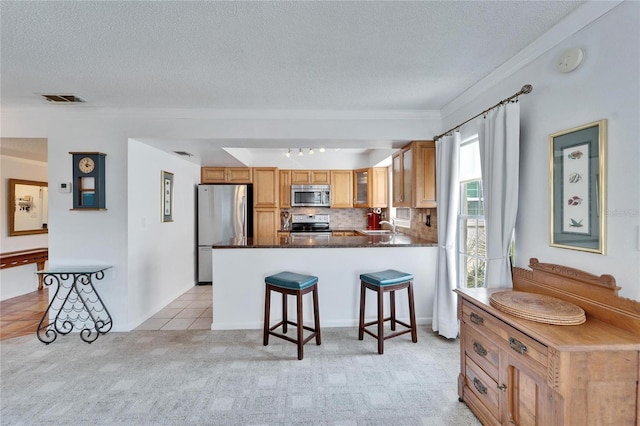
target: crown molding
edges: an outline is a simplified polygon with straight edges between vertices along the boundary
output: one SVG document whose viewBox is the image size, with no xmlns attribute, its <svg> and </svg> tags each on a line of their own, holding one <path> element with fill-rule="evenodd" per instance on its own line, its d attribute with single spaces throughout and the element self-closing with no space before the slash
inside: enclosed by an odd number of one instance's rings
<svg viewBox="0 0 640 426">
<path fill-rule="evenodd" d="M 483 93 L 501 81 L 510 76 L 549 50 L 580 30 L 596 20 L 623 2 L 619 0 L 614 1 L 587 1 L 557 23 L 543 35 L 531 43 L 499 67 L 465 91 L 459 96 L 441 109 L 441 117 L 447 117 L 478 97 Z M 529 82 L 521 82 L 524 84 Z"/>
</svg>

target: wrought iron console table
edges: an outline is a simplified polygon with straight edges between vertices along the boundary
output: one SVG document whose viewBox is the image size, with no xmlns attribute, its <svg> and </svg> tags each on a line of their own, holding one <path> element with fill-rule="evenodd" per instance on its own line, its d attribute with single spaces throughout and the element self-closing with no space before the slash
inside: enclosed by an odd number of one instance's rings
<svg viewBox="0 0 640 426">
<path fill-rule="evenodd" d="M 58 334 L 66 335 L 75 329 L 80 331 L 80 338 L 87 343 L 91 343 L 97 339 L 100 334 L 104 334 L 112 329 L 112 319 L 108 311 L 93 284 L 93 280 L 103 280 L 105 271 L 113 266 L 107 265 L 100 266 L 67 266 L 38 271 L 37 274 L 44 277 L 44 286 L 50 286 L 56 283 L 56 290 L 38 326 L 36 334 L 41 342 L 48 344 L 56 340 Z"/>
</svg>

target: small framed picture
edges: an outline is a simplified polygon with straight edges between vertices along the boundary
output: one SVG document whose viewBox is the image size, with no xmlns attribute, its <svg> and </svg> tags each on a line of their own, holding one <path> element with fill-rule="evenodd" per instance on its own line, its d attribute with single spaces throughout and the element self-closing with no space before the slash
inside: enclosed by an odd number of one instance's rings
<svg viewBox="0 0 640 426">
<path fill-rule="evenodd" d="M 606 253 L 606 149 L 607 121 L 601 120 L 550 135 L 549 145 L 550 177 L 550 246 L 603 254 Z"/>
<path fill-rule="evenodd" d="M 174 213 L 174 174 L 166 171 L 161 171 L 161 222 L 172 222 Z"/>
</svg>

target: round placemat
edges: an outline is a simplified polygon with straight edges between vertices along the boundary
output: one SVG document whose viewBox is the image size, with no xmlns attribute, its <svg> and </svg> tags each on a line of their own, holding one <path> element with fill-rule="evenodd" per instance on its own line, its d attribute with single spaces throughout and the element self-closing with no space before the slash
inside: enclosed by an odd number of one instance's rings
<svg viewBox="0 0 640 426">
<path fill-rule="evenodd" d="M 532 293 L 516 291 L 504 291 L 495 293 L 490 296 L 490 304 L 497 309 L 514 316 L 525 319 L 538 322 L 557 325 L 578 325 L 584 323 L 586 319 L 584 310 L 575 304 L 549 296 Z"/>
</svg>

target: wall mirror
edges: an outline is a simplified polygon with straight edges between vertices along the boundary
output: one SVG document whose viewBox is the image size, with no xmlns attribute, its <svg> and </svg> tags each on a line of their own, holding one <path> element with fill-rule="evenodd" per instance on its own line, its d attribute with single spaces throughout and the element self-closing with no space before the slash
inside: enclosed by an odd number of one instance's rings
<svg viewBox="0 0 640 426">
<path fill-rule="evenodd" d="M 44 182 L 14 179 L 9 179 L 9 211 L 7 216 L 9 221 L 9 236 L 15 236 L 48 233 L 48 183 Z"/>
</svg>

